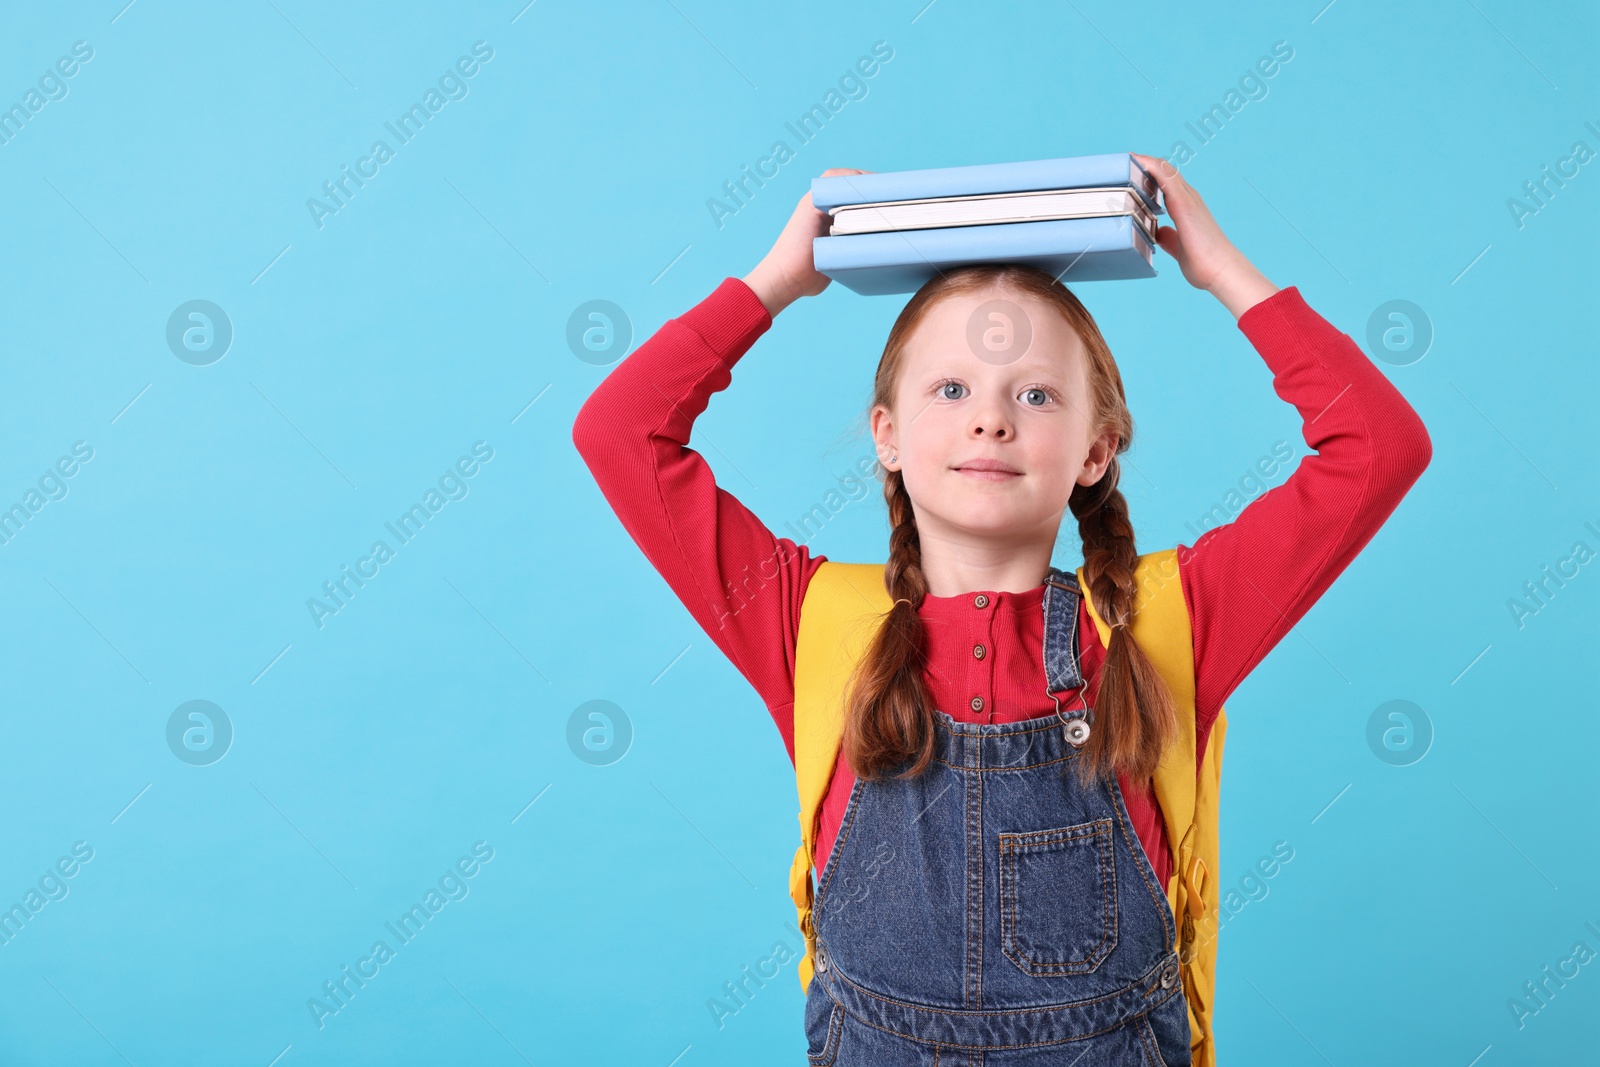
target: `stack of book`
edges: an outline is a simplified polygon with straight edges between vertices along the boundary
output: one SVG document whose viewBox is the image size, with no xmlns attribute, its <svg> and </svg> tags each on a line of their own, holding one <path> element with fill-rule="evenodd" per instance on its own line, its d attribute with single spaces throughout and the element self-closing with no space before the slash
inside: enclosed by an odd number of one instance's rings
<svg viewBox="0 0 1600 1067">
<path fill-rule="evenodd" d="M 830 235 L 814 239 L 814 266 L 821 273 L 863 295 L 913 292 L 938 273 L 967 264 L 1013 262 L 1036 265 L 1065 282 L 1155 277 L 1152 262 L 1157 215 L 1164 212 L 1157 183 L 1129 153 L 1116 153 L 1033 161 L 815 178 L 812 183 L 812 204 L 831 215 Z"/>
</svg>

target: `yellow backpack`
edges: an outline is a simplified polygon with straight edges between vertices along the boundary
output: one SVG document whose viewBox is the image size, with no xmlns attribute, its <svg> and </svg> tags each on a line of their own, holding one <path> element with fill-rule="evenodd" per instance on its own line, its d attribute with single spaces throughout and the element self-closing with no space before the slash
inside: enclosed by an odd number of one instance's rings
<svg viewBox="0 0 1600 1067">
<path fill-rule="evenodd" d="M 1211 873 L 1218 868 L 1218 795 L 1226 717 L 1220 710 L 1197 776 L 1192 633 L 1174 549 L 1140 556 L 1135 572 L 1136 592 L 1131 634 L 1170 687 L 1177 713 L 1180 735 L 1163 756 L 1153 782 L 1175 863 L 1166 893 L 1179 927 L 1179 952 L 1190 1020 L 1192 1061 L 1195 1067 L 1215 1067 L 1212 1019 L 1218 911 Z M 811 921 L 817 817 L 839 753 L 847 682 L 891 607 L 881 564 L 848 564 L 825 561 L 814 574 L 804 596 L 796 650 L 794 740 L 801 840 L 790 870 L 790 891 L 807 948 L 798 968 L 802 990 L 807 989 L 813 973 L 815 934 Z M 1109 644 L 1110 629 L 1095 610 L 1081 568 L 1077 579 L 1103 644 Z"/>
</svg>

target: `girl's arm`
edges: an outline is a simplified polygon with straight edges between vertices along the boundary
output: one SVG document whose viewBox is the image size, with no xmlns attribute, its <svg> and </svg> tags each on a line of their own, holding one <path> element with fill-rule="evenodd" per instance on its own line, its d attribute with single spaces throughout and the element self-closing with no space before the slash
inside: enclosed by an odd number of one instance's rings
<svg viewBox="0 0 1600 1067">
<path fill-rule="evenodd" d="M 1201 747 L 1225 699 L 1330 586 L 1388 518 L 1431 459 L 1431 441 L 1417 413 L 1353 340 L 1308 307 L 1294 286 L 1279 292 L 1226 240 L 1197 193 L 1164 161 L 1139 157 L 1161 185 L 1175 228 L 1162 227 L 1157 241 L 1178 260 L 1188 281 L 1215 294 L 1236 317 L 1238 326 L 1272 370 L 1275 392 L 1300 412 L 1304 441 L 1312 451 L 1284 483 L 1262 494 L 1229 523 L 1204 532 L 1191 548 L 1178 545 L 1180 574 L 1191 615 L 1196 669 L 1196 711 Z"/>
<path fill-rule="evenodd" d="M 810 236 L 824 231 L 827 216 L 812 207 L 807 193 L 771 252 L 744 281 L 728 277 L 701 303 L 665 324 L 612 371 L 581 407 L 573 427 L 574 443 L 624 527 L 701 627 L 767 704 L 793 760 L 793 667 L 800 606 L 809 579 L 823 560 L 792 540 L 777 537 L 736 498 L 718 486 L 706 461 L 688 445 L 693 424 L 713 395 L 729 386 L 732 367 L 772 324 L 772 317 L 799 296 L 820 292 L 829 280 L 812 269 Z"/>
</svg>

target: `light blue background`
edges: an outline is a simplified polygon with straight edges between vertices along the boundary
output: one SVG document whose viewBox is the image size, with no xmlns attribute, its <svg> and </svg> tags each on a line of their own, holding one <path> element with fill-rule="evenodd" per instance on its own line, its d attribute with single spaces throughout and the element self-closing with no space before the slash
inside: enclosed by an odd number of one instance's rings
<svg viewBox="0 0 1600 1067">
<path fill-rule="evenodd" d="M 719 1028 L 706 1002 L 791 934 L 786 878 L 796 832 L 792 769 L 762 703 L 694 623 L 621 529 L 570 444 L 574 413 L 607 371 L 577 359 L 564 340 L 569 313 L 596 297 L 625 307 L 638 341 L 759 260 L 815 174 L 832 165 L 888 170 L 1138 149 L 1162 155 L 1280 39 L 1295 55 L 1184 169 L 1239 248 L 1358 342 L 1378 305 L 1402 297 L 1426 309 L 1436 337 L 1420 363 L 1383 367 L 1429 426 L 1433 464 L 1374 542 L 1229 701 L 1221 879 L 1235 883 L 1280 840 L 1296 854 L 1222 933 L 1216 1023 L 1225 1063 L 1530 1065 L 1567 1059 L 1600 1043 L 1600 963 L 1591 963 L 1519 1030 L 1506 1003 L 1600 924 L 1594 652 L 1600 579 L 1592 562 L 1519 630 L 1506 602 L 1581 540 L 1600 549 L 1595 453 L 1594 254 L 1600 163 L 1591 163 L 1519 230 L 1505 202 L 1599 126 L 1593 5 L 1249 3 L 1211 12 L 1182 4 L 746 3 L 347 5 L 112 1 L 8 6 L 0 39 L 0 105 L 14 102 L 79 39 L 95 56 L 0 152 L 0 350 L 4 355 L 0 504 L 10 507 L 79 439 L 95 455 L 0 553 L 5 740 L 0 755 L 0 906 L 9 907 L 80 839 L 95 856 L 0 952 L 0 1061 L 10 1064 L 600 1063 L 689 1066 L 801 1061 L 804 1043 L 793 963 Z M 1139 428 L 1126 489 L 1145 551 L 1172 545 L 1279 440 L 1305 451 L 1296 416 L 1226 312 L 1161 257 L 1156 281 L 1081 287 L 1119 359 Z M 776 528 L 808 511 L 868 449 L 854 426 L 900 297 L 862 298 L 837 287 L 784 313 L 696 428 L 720 481 Z M 480 39 L 495 58 L 336 215 L 315 226 L 305 203 Z M 495 458 L 320 631 L 305 604 L 480 439 Z M 790 164 L 719 230 L 705 205 L 881 39 L 895 56 Z M 495 858 L 320 1031 L 306 1005 L 480 839 Z M 222 305 L 236 334 L 220 363 L 191 367 L 166 348 L 167 316 L 191 298 Z M 168 715 L 193 698 L 224 707 L 237 733 L 220 763 L 186 766 L 164 741 Z M 1367 717 L 1391 698 L 1418 703 L 1437 734 L 1421 762 L 1394 768 L 1367 748 Z M 589 766 L 566 745 L 568 715 L 593 698 L 620 704 L 636 734 L 619 763 Z M 810 544 L 836 560 L 883 559 L 886 520 L 876 499 L 846 506 Z M 1078 562 L 1067 530 L 1056 563 Z"/>
</svg>

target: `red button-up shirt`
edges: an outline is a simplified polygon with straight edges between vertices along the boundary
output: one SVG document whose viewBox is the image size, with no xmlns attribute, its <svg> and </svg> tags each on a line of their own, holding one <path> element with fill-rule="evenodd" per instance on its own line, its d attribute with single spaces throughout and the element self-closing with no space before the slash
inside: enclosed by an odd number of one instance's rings
<svg viewBox="0 0 1600 1067">
<path fill-rule="evenodd" d="M 1350 337 L 1323 320 L 1291 286 L 1249 308 L 1236 324 L 1273 372 L 1273 388 L 1302 418 L 1307 454 L 1286 481 L 1228 509 L 1239 513 L 1177 548 L 1181 581 L 1193 633 L 1199 756 L 1224 700 L 1315 602 L 1381 526 L 1428 463 L 1432 446 L 1420 418 Z M 777 535 L 716 482 L 707 461 L 688 445 L 693 424 L 714 394 L 730 385 L 732 367 L 773 323 L 764 306 L 743 281 L 727 277 L 708 298 L 661 328 L 613 370 L 584 404 L 573 427 L 574 442 L 622 524 L 702 628 L 762 697 L 793 759 L 794 658 L 801 605 L 810 577 L 824 560 L 801 542 Z M 974 590 L 956 597 L 926 597 L 919 610 L 929 639 L 925 683 L 937 708 L 962 721 L 1005 722 L 1055 713 L 1044 684 L 1042 585 L 1026 591 Z M 1170 847 L 1152 785 L 1118 779 L 1137 835 L 1163 885 L 1172 873 Z M 820 812 L 815 861 L 820 872 L 832 848 L 854 780 L 842 754 Z M 1079 641 L 1090 707 L 1105 652 L 1086 610 L 1080 607 Z"/>
</svg>

